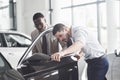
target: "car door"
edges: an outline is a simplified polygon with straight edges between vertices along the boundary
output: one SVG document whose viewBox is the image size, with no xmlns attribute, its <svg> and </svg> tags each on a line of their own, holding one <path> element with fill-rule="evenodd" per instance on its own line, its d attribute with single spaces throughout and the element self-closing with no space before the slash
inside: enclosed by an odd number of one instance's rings
<svg viewBox="0 0 120 80">
<path fill-rule="evenodd" d="M 61 72 L 61 74 L 69 74 L 71 79 L 72 75 L 72 72 L 76 72 L 77 68 L 77 62 L 72 60 L 73 59 L 69 56 L 67 56 L 61 59 L 61 62 L 58 62 L 50 60 L 50 56 L 42 53 L 37 53 L 28 58 L 27 57 L 27 56 L 32 49 L 35 45 L 45 33 L 46 35 L 47 33 L 52 31 L 52 28 L 49 29 L 41 33 L 31 45 L 26 51 L 24 54 L 24 55 L 19 62 L 18 67 L 18 71 L 19 71 L 25 76 L 23 77 L 27 79 L 25 80 L 28 80 L 32 78 L 36 78 L 34 79 L 39 78 L 41 80 L 59 80 L 59 73 L 58 71 L 65 69 L 66 71 L 66 73 L 64 73 L 64 71 Z M 78 75 L 75 76 L 78 77 Z M 71 80 L 70 78 L 69 80 Z"/>
<path fill-rule="evenodd" d="M 29 38 L 28 38 L 23 35 L 15 33 L 5 33 L 3 34 L 4 38 L 3 36 L 4 40 L 2 41 L 6 42 L 6 45 L 8 46 L 4 46 L 0 47 L 0 50 L 5 57 L 10 63 L 12 66 L 12 67 L 16 68 L 18 62 L 22 56 L 26 49 L 27 49 L 31 42 Z"/>
</svg>

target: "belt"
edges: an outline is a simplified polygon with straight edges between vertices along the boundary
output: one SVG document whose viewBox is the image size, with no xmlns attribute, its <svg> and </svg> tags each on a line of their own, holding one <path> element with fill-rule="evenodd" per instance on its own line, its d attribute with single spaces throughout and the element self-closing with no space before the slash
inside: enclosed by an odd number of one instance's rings
<svg viewBox="0 0 120 80">
<path fill-rule="evenodd" d="M 91 59 L 87 59 L 86 62 L 89 63 L 93 62 L 97 60 L 99 60 L 106 57 L 106 55 L 102 55 L 102 56 L 95 58 Z"/>
</svg>

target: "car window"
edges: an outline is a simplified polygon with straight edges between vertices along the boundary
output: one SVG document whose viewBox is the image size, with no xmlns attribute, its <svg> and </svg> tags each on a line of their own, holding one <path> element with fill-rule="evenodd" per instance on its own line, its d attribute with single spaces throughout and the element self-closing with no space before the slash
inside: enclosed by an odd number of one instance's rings
<svg viewBox="0 0 120 80">
<path fill-rule="evenodd" d="M 0 73 L 3 72 L 4 72 L 5 64 L 0 55 Z"/>
<path fill-rule="evenodd" d="M 4 46 L 2 44 L 2 36 L 0 34 L 0 47 Z"/>
<path fill-rule="evenodd" d="M 0 56 L 0 68 L 5 66 L 5 65 L 2 59 L 1 58 Z"/>
<path fill-rule="evenodd" d="M 6 47 L 7 45 L 4 37 L 2 33 L 0 33 L 0 47 Z"/>
<path fill-rule="evenodd" d="M 6 60 L 5 60 L 1 54 L 0 52 L 0 73 L 3 72 L 8 69 L 11 69 L 10 65 L 8 64 Z"/>
<path fill-rule="evenodd" d="M 24 36 L 17 34 L 5 34 L 5 37 L 8 47 L 27 47 L 31 44 L 31 40 Z"/>
</svg>

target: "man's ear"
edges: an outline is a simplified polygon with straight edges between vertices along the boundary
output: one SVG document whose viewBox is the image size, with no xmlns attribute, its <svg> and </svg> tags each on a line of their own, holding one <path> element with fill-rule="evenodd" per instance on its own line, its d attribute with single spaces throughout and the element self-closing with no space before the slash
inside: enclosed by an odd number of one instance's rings
<svg viewBox="0 0 120 80">
<path fill-rule="evenodd" d="M 64 27 L 64 31 L 68 31 L 68 28 L 66 27 Z"/>
<path fill-rule="evenodd" d="M 44 18 L 45 23 L 46 21 L 46 19 Z"/>
</svg>

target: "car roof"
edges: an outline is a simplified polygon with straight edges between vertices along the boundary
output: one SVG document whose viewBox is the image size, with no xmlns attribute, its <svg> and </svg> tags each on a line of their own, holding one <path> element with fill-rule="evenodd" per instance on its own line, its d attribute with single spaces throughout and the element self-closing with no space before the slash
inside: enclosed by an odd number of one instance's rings
<svg viewBox="0 0 120 80">
<path fill-rule="evenodd" d="M 0 33 L 10 33 L 23 35 L 29 38 L 30 40 L 31 38 L 31 37 L 22 32 L 11 30 L 0 30 Z"/>
<path fill-rule="evenodd" d="M 22 34 L 18 31 L 8 30 L 0 30 L 0 33 L 19 33 Z"/>
</svg>

